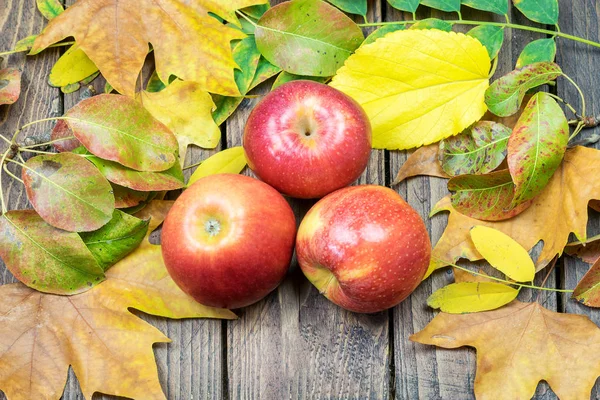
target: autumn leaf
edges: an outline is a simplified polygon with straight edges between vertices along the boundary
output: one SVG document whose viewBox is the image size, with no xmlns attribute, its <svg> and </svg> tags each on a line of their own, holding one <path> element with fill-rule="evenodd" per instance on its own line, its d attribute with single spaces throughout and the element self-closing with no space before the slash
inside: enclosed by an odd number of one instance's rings
<svg viewBox="0 0 600 400">
<path fill-rule="evenodd" d="M 164 399 L 152 347 L 154 343 L 170 341 L 161 332 L 129 312 L 130 308 L 150 314 L 171 318 L 236 318 L 232 312 L 200 305 L 180 290 L 170 278 L 162 261 L 160 246 L 150 244 L 147 235 L 140 247 L 108 271 L 106 281 L 86 293 L 68 297 L 43 294 L 18 284 L 0 286 L 0 388 L 9 399 L 58 399 L 63 391 L 69 366 L 73 368 L 85 397 L 91 399 L 94 392 L 139 399 Z M 142 219 L 151 218 L 150 232 L 163 220 L 172 202 L 155 201 L 137 216 Z"/>
<path fill-rule="evenodd" d="M 395 24 L 388 24 L 381 27 L 377 29 L 370 34 L 366 38 L 361 45 L 362 46 L 375 42 L 378 39 L 383 37 L 388 34 L 388 33 L 406 29 L 405 24 L 397 23 Z"/>
<path fill-rule="evenodd" d="M 586 241 L 587 207 L 589 200 L 600 197 L 600 181 L 587 179 L 595 175 L 600 167 L 600 151 L 594 149 L 578 146 L 568 150 L 563 161 L 542 193 L 533 200 L 529 208 L 512 219 L 496 222 L 486 222 L 471 218 L 457 212 L 451 205 L 449 197 L 445 197 L 434 207 L 433 214 L 443 211 L 450 211 L 448 225 L 432 252 L 432 261 L 426 276 L 435 270 L 454 263 L 461 257 L 474 261 L 483 258 L 475 248 L 470 238 L 470 229 L 476 225 L 483 225 L 502 231 L 528 250 L 534 247 L 539 241 L 544 241 L 541 253 L 536 262 L 536 270 L 540 270 L 556 256 L 562 253 L 571 232 L 581 241 Z"/>
<path fill-rule="evenodd" d="M 46 19 L 51 20 L 63 12 L 64 12 L 64 8 L 59 0 L 36 0 L 37 7 L 40 12 Z"/>
<path fill-rule="evenodd" d="M 0 69 L 0 105 L 9 104 L 15 103 L 18 99 L 20 94 L 21 88 L 21 73 L 18 69 L 10 68 Z"/>
<path fill-rule="evenodd" d="M 202 163 L 194 172 L 191 176 L 187 185 L 188 187 L 198 180 L 206 176 L 222 173 L 229 173 L 238 174 L 243 170 L 247 163 L 243 147 L 239 146 L 221 151 L 213 155 L 204 161 Z"/>
<path fill-rule="evenodd" d="M 585 241 L 581 242 L 581 241 L 570 243 L 565 247 L 565 253 L 569 255 L 574 256 L 579 258 L 585 262 L 590 263 L 595 263 L 600 257 L 600 235 L 599 235 L 589 238 Z"/>
<path fill-rule="evenodd" d="M 437 143 L 432 145 L 423 146 L 414 151 L 403 164 L 398 173 L 392 185 L 396 185 L 409 177 L 420 175 L 425 175 L 445 178 L 449 177 L 442 168 L 440 162 L 438 161 L 439 147 Z"/>
<path fill-rule="evenodd" d="M 572 295 L 573 298 L 590 307 L 600 307 L 600 259 L 597 259 L 577 285 Z"/>
<path fill-rule="evenodd" d="M 37 54 L 52 44 L 70 36 L 74 37 L 79 47 L 96 65 L 110 84 L 119 92 L 130 97 L 134 97 L 137 78 L 148 52 L 148 42 L 153 46 L 158 76 L 166 83 L 172 74 L 183 80 L 197 82 L 203 90 L 230 96 L 239 95 L 234 79 L 233 70 L 236 66 L 231 54 L 230 41 L 243 38 L 244 34 L 238 30 L 228 27 L 209 15 L 209 12 L 235 24 L 239 23 L 234 13 L 236 9 L 266 2 L 262 0 L 241 0 L 222 2 L 199 0 L 192 2 L 182 2 L 177 0 L 129 0 L 80 0 L 51 21 L 35 41 L 31 54 Z"/>
<path fill-rule="evenodd" d="M 435 30 L 403 30 L 390 33 L 371 44 L 362 46 L 350 57 L 332 80 L 331 85 L 351 96 L 362 105 L 370 119 L 373 130 L 373 148 L 406 149 L 436 142 L 460 132 L 479 119 L 485 113 L 484 94 L 488 86 L 488 74 L 490 67 L 490 59 L 484 47 L 475 39 L 459 33 L 448 33 Z M 414 65 L 420 65 L 416 71 Z"/>
<path fill-rule="evenodd" d="M 53 128 L 51 132 L 51 140 L 54 142 L 53 145 L 57 151 L 62 152 L 67 152 L 72 151 L 82 146 L 81 142 L 75 138 L 73 132 L 68 125 L 65 120 L 58 120 Z M 66 139 L 64 140 L 58 141 L 58 139 Z"/>
<path fill-rule="evenodd" d="M 509 303 L 517 297 L 520 291 L 507 285 L 495 282 L 462 282 L 451 284 L 439 289 L 435 292 L 427 299 L 427 303 L 430 307 L 435 308 L 447 313 L 456 314 L 486 311 L 496 309 Z"/>
<path fill-rule="evenodd" d="M 539 62 L 553 62 L 556 54 L 556 41 L 552 38 L 547 39 L 540 39 L 532 41 L 525 46 L 518 58 L 516 64 L 516 68 L 521 68 L 527 65 Z"/>
<path fill-rule="evenodd" d="M 201 89 L 200 85 L 194 82 L 176 80 L 163 90 L 156 92 L 141 91 L 138 95 L 138 99 L 154 118 L 166 125 L 175 135 L 179 144 L 180 159 L 184 162 L 187 147 L 191 144 L 204 148 L 215 148 L 221 139 L 221 133 L 219 128 L 215 123 L 212 117 L 212 111 L 215 105 L 209 93 Z"/>
<path fill-rule="evenodd" d="M 77 83 L 97 73 L 98 69 L 95 65 L 79 47 L 76 43 L 68 49 L 57 61 L 51 69 L 48 81 L 51 86 L 57 87 L 61 87 Z"/>
</svg>

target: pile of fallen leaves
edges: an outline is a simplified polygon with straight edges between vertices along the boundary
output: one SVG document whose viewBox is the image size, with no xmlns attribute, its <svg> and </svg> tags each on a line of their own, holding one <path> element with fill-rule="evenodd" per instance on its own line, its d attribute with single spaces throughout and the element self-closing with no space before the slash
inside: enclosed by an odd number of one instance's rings
<svg viewBox="0 0 600 400">
<path fill-rule="evenodd" d="M 60 398 L 70 364 L 88 398 L 96 391 L 134 398 L 163 398 L 151 345 L 169 339 L 130 313 L 130 308 L 169 318 L 235 318 L 230 311 L 200 306 L 176 287 L 163 266 L 159 245 L 150 244 L 148 235 L 160 225 L 171 203 L 163 200 L 166 192 L 182 188 L 207 175 L 224 172 L 239 173 L 247 164 L 241 147 L 228 148 L 203 161 L 186 182 L 183 171 L 188 146 L 215 149 L 221 138 L 220 128 L 253 89 L 270 79 L 271 89 L 291 80 L 308 79 L 327 83 L 351 96 L 365 109 L 373 128 L 373 147 L 392 151 L 417 148 L 400 170 L 395 183 L 419 174 L 448 178 L 449 195 L 436 204 L 431 214 L 449 211 L 448 227 L 434 248 L 428 275 L 441 268 L 454 265 L 456 282 L 436 291 L 427 303 L 442 312 L 411 340 L 450 348 L 473 345 L 478 351 L 475 391 L 478 398 L 494 398 L 500 391 L 507 398 L 532 397 L 539 380 L 546 380 L 561 398 L 586 398 L 600 373 L 597 356 L 600 339 L 598 327 L 585 317 L 548 311 L 536 302 L 523 304 L 516 299 L 522 288 L 544 289 L 532 284 L 535 274 L 565 252 L 594 264 L 573 291 L 573 297 L 589 307 L 600 307 L 600 237 L 587 238 L 588 206 L 598 207 L 600 196 L 600 150 L 573 145 L 573 139 L 589 122 L 584 100 L 576 111 L 568 101 L 541 89 L 559 79 L 580 88 L 554 62 L 558 29 L 554 36 L 529 42 L 520 55 L 513 71 L 491 82 L 502 46 L 507 24 L 482 22 L 464 34 L 451 31 L 456 21 L 433 20 L 388 22 L 365 38 L 362 28 L 343 12 L 367 16 L 367 0 L 293 0 L 271 8 L 266 0 L 200 1 L 164 0 L 80 0 L 65 10 L 59 0 L 37 0 L 38 9 L 50 21 L 41 34 L 23 38 L 12 52 L 27 51 L 33 56 L 54 45 L 68 47 L 49 72 L 48 83 L 69 94 L 101 76 L 107 81 L 104 94 L 84 99 L 59 118 L 46 142 L 23 143 L 21 131 L 40 121 L 30 121 L 8 138 L 0 162 L 4 172 L 23 184 L 33 210 L 9 210 L 1 191 L 0 256 L 20 283 L 0 286 L 0 388 L 10 398 Z M 421 6 L 460 14 L 461 5 L 508 17 L 506 0 L 388 0 L 391 6 L 412 14 Z M 514 4 L 529 20 L 546 26 L 558 24 L 558 0 L 514 0 Z M 0 105 L 16 103 L 21 89 L 20 71 L 8 67 L 0 71 Z M 496 273 L 488 275 L 456 264 L 459 259 L 487 260 Z M 148 59 L 156 68 L 146 80 L 140 73 Z M 541 254 L 533 261 L 527 252 L 542 241 Z M 497 335 L 507 324 L 512 327 L 509 335 Z M 567 243 L 572 232 L 579 242 Z"/>
</svg>

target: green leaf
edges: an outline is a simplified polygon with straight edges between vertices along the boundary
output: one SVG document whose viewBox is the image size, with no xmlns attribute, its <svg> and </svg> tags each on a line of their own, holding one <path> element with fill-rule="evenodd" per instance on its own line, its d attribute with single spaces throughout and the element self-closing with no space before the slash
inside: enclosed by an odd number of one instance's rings
<svg viewBox="0 0 600 400">
<path fill-rule="evenodd" d="M 327 0 L 327 1 L 343 11 L 348 13 L 360 15 L 366 18 L 367 10 L 367 0 Z"/>
<path fill-rule="evenodd" d="M 71 85 L 77 83 L 98 72 L 98 68 L 77 45 L 73 45 L 60 57 L 51 70 L 48 81 L 51 86 L 60 87 Z"/>
<path fill-rule="evenodd" d="M 330 78 L 328 77 L 318 77 L 304 76 L 296 75 L 289 73 L 283 70 L 278 76 L 273 83 L 271 90 L 273 90 L 285 83 L 296 80 L 309 80 L 324 83 Z"/>
<path fill-rule="evenodd" d="M 256 5 L 244 8 L 241 11 L 246 14 L 255 19 L 260 19 L 265 12 L 269 10 L 270 6 L 268 3 L 264 4 Z"/>
<path fill-rule="evenodd" d="M 71 233 L 54 227 L 48 224 L 33 210 L 14 210 L 0 216 L 0 256 L 13 275 L 27 286 L 42 292 L 66 295 L 70 295 L 84 292 L 104 280 L 103 270 L 98 264 L 77 233 Z"/>
<path fill-rule="evenodd" d="M 559 13 L 558 0 L 512 0 L 517 9 L 523 13 L 530 20 L 543 24 L 554 25 L 558 23 L 558 17 Z"/>
<path fill-rule="evenodd" d="M 521 53 L 516 63 L 516 68 L 521 68 L 527 65 L 539 62 L 553 62 L 556 54 L 556 43 L 554 39 L 550 38 L 546 39 L 541 39 L 535 40 L 527 44 Z"/>
<path fill-rule="evenodd" d="M 113 92 L 114 90 L 114 89 L 110 83 L 106 82 L 104 88 L 104 92 L 105 94 L 109 94 Z"/>
<path fill-rule="evenodd" d="M 390 25 L 385 25 L 371 33 L 363 42 L 361 45 L 362 46 L 372 43 L 378 39 L 384 37 L 388 33 L 400 30 L 406 29 L 405 24 L 388 24 Z"/>
<path fill-rule="evenodd" d="M 516 186 L 513 202 L 513 206 L 534 198 L 544 189 L 563 159 L 569 136 L 568 122 L 562 109 L 550 95 L 544 92 L 537 92 L 529 101 L 515 126 L 508 142 L 508 154 L 507 158 L 509 170 Z"/>
<path fill-rule="evenodd" d="M 59 0 L 36 0 L 37 7 L 40 12 L 46 19 L 51 20 L 63 12 L 64 8 Z"/>
<path fill-rule="evenodd" d="M 505 284 L 493 282 L 461 282 L 451 284 L 436 291 L 427 299 L 427 304 L 433 308 L 439 308 L 443 312 L 455 314 L 486 311 L 496 309 L 509 303 L 517 297 L 519 291 Z"/>
<path fill-rule="evenodd" d="M 153 191 L 174 190 L 184 187 L 184 177 L 179 163 L 175 163 L 170 169 L 161 172 L 139 171 L 128 168 L 117 163 L 91 156 L 87 159 L 92 162 L 109 181 L 125 187 L 139 191 Z"/>
<path fill-rule="evenodd" d="M 257 46 L 262 55 L 270 62 L 289 72 L 300 75 L 321 76 L 332 76 L 343 63 L 360 45 L 364 39 L 361 29 L 349 18 L 335 7 L 319 0 L 292 0 L 278 5 L 267 11 L 259 21 L 255 33 Z"/>
<path fill-rule="evenodd" d="M 135 100 L 125 96 L 108 94 L 102 94 L 82 101 L 66 112 L 64 118 L 78 140 L 93 154 L 102 158 L 117 162 L 127 167 L 141 171 L 162 171 L 170 168 L 177 160 L 178 143 L 172 132 L 163 124 L 157 120 L 140 104 Z"/>
<path fill-rule="evenodd" d="M 138 205 L 127 208 L 121 209 L 121 211 L 122 211 L 129 214 L 135 214 L 142 210 L 143 209 L 148 205 L 157 197 L 158 193 L 159 192 L 148 192 L 149 196 L 148 197 L 145 201 L 140 202 Z"/>
<path fill-rule="evenodd" d="M 437 9 L 442 11 L 451 12 L 459 12 L 460 10 L 461 0 L 421 0 L 420 3 L 431 8 Z"/>
<path fill-rule="evenodd" d="M 113 183 L 111 183 L 112 188 L 115 199 L 115 208 L 123 209 L 133 207 L 138 205 L 144 201 L 147 200 L 151 192 L 138 191 Z"/>
<path fill-rule="evenodd" d="M 508 170 L 503 170 L 482 175 L 462 175 L 452 178 L 448 183 L 448 190 L 455 192 L 451 196 L 451 201 L 454 208 L 459 212 L 472 218 L 489 221 L 497 221 L 510 218 L 518 214 L 528 207 L 530 203 L 524 203 L 514 208 L 511 207 L 514 194 L 514 185 Z"/>
<path fill-rule="evenodd" d="M 77 83 L 68 84 L 64 86 L 60 87 L 61 92 L 65 94 L 68 94 L 73 93 L 77 91 L 81 88 L 81 86 L 79 82 L 75 82 Z"/>
<path fill-rule="evenodd" d="M 27 195 L 34 208 L 45 221 L 58 228 L 70 231 L 90 231 L 98 229 L 109 221 L 112 217 L 115 202 L 111 186 L 101 173 L 91 164 L 81 157 L 72 153 L 65 152 L 51 155 L 40 155 L 30 159 L 24 164 L 22 176 L 25 186 Z"/>
<path fill-rule="evenodd" d="M 234 60 L 240 68 L 234 71 L 234 77 L 239 90 L 242 95 L 245 95 L 249 90 L 255 75 L 261 55 L 256 46 L 256 43 L 253 36 L 250 36 L 238 42 L 235 46 L 232 52 Z"/>
<path fill-rule="evenodd" d="M 31 49 L 33 45 L 33 43 L 37 37 L 39 35 L 30 35 L 25 38 L 18 41 L 15 46 L 14 50 L 17 51 L 27 51 Z"/>
<path fill-rule="evenodd" d="M 81 85 L 87 85 L 89 84 L 96 78 L 101 74 L 99 73 L 101 72 L 97 71 L 96 72 L 87 77 L 80 81 Z"/>
<path fill-rule="evenodd" d="M 194 172 L 190 178 L 187 185 L 188 187 L 198 180 L 202 178 L 210 175 L 226 173 L 231 173 L 236 174 L 241 172 L 245 167 L 247 163 L 243 147 L 237 146 L 218 152 L 202 162 L 202 163 Z"/>
<path fill-rule="evenodd" d="M 97 261 L 101 268 L 105 271 L 126 256 L 138 246 L 144 238 L 148 229 L 149 220 L 142 220 L 127 214 L 119 210 L 115 210 L 112 218 L 106 225 L 95 231 L 84 233 L 80 233 L 80 237 Z"/>
<path fill-rule="evenodd" d="M 480 121 L 460 134 L 443 140 L 439 146 L 439 158 L 442 168 L 447 175 L 454 176 L 468 174 L 485 174 L 490 172 L 497 168 L 502 162 L 506 156 L 508 139 L 511 134 L 511 129 L 499 123 L 488 121 Z"/>
<path fill-rule="evenodd" d="M 502 46 L 504 39 L 504 28 L 502 27 L 487 25 L 482 25 L 474 28 L 469 31 L 467 35 L 475 38 L 481 42 L 486 48 L 491 59 L 495 58 L 498 54 Z"/>
<path fill-rule="evenodd" d="M 600 307 L 600 259 L 598 259 L 578 283 L 572 295 L 573 298 L 590 307 Z"/>
<path fill-rule="evenodd" d="M 469 7 L 480 10 L 495 13 L 500 15 L 504 15 L 508 13 L 508 2 L 505 0 L 462 0 L 461 3 Z"/>
<path fill-rule="evenodd" d="M 448 22 L 435 18 L 428 18 L 420 21 L 412 25 L 409 29 L 437 29 L 442 31 L 449 32 L 452 30 L 452 24 Z"/>
<path fill-rule="evenodd" d="M 281 72 L 281 68 L 278 67 L 272 64 L 261 55 L 255 75 L 250 86 L 250 90 L 251 90 L 268 79 L 280 72 Z"/>
<path fill-rule="evenodd" d="M 560 67 L 554 63 L 541 62 L 529 65 L 519 69 L 514 70 L 493 82 L 486 91 L 485 96 L 485 101 L 489 111 L 498 116 L 505 117 L 515 114 L 519 109 L 526 93 L 531 89 L 554 80 L 562 74 Z"/>
<path fill-rule="evenodd" d="M 161 81 L 156 71 L 157 70 L 154 70 L 147 83 L 146 89 L 145 90 L 152 93 L 159 92 L 166 88 L 166 87 L 165 83 Z"/>
<path fill-rule="evenodd" d="M 212 114 L 214 122 L 218 125 L 220 125 L 226 121 L 233 113 L 245 98 L 241 97 L 230 97 L 218 95 L 213 94 L 212 97 L 216 107 Z"/>
<path fill-rule="evenodd" d="M 388 3 L 393 7 L 399 10 L 414 13 L 419 5 L 421 0 L 388 0 Z"/>
</svg>

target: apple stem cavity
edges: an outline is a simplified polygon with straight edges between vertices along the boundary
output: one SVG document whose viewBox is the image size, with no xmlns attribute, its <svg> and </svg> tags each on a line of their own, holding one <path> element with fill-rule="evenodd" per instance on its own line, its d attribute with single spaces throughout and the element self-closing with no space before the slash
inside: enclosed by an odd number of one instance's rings
<svg viewBox="0 0 600 400">
<path fill-rule="evenodd" d="M 215 219 L 209 219 L 209 220 L 205 222 L 205 229 L 208 234 L 212 237 L 213 237 L 219 234 L 221 230 L 221 226 L 219 221 Z"/>
</svg>

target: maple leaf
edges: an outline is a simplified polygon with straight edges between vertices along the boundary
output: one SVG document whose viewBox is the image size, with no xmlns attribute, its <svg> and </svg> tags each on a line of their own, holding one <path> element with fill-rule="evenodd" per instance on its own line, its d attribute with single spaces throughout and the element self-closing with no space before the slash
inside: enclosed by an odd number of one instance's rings
<svg viewBox="0 0 600 400">
<path fill-rule="evenodd" d="M 240 8 L 265 3 L 265 0 L 238 0 L 223 2 L 211 0 L 80 0 L 52 20 L 35 41 L 30 54 L 36 54 L 52 44 L 70 36 L 74 37 L 79 47 L 95 64 L 109 83 L 120 93 L 133 97 L 137 79 L 151 44 L 154 51 L 158 76 L 164 82 L 168 82 L 170 75 L 199 83 L 205 91 L 231 96 L 240 95 L 234 79 L 234 70 L 237 66 L 232 57 L 230 41 L 246 37 L 241 31 L 228 27 L 209 15 L 213 13 L 239 26 L 234 11 Z"/>
<path fill-rule="evenodd" d="M 460 315 L 440 313 L 421 331 L 409 337 L 412 341 L 447 348 L 470 346 L 477 350 L 477 370 L 475 380 L 475 397 L 480 400 L 500 398 L 515 399 L 529 399 L 534 395 L 538 382 L 544 379 L 561 400 L 589 398 L 596 379 L 600 374 L 600 330 L 587 316 L 558 313 L 546 309 L 537 303 L 523 303 L 515 301 L 503 308 L 481 313 Z"/>
<path fill-rule="evenodd" d="M 600 181 L 588 178 L 595 175 L 600 167 L 600 150 L 578 146 L 567 151 L 563 161 L 542 193 L 534 199 L 530 207 L 517 216 L 507 220 L 494 222 L 477 220 L 459 213 L 452 207 L 449 196 L 444 198 L 434 207 L 432 214 L 442 211 L 450 211 L 448 225 L 432 252 L 432 260 L 426 278 L 435 270 L 453 263 L 461 257 L 474 261 L 482 258 L 475 248 L 469 233 L 471 228 L 476 225 L 488 226 L 503 232 L 511 237 L 527 250 L 533 248 L 539 241 L 543 241 L 543 248 L 535 266 L 538 271 L 546 265 L 557 255 L 562 253 L 571 232 L 581 241 L 586 241 L 587 208 L 589 200 L 600 198 Z"/>
<path fill-rule="evenodd" d="M 162 261 L 160 246 L 149 244 L 148 235 L 139 248 L 106 272 L 107 280 L 86 293 L 73 296 L 59 296 L 40 293 L 19 283 L 0 286 L 0 388 L 9 399 L 58 399 L 63 391 L 69 366 L 73 368 L 85 397 L 91 399 L 94 392 L 141 399 L 165 399 L 159 382 L 152 344 L 159 342 L 169 342 L 168 338 L 155 328 L 128 312 L 129 307 L 151 314 L 171 318 L 236 318 L 232 311 L 202 306 L 182 292 L 170 278 Z M 173 202 L 165 201 L 154 201 L 136 216 L 151 219 L 149 232 L 155 229 L 162 221 Z"/>
</svg>

